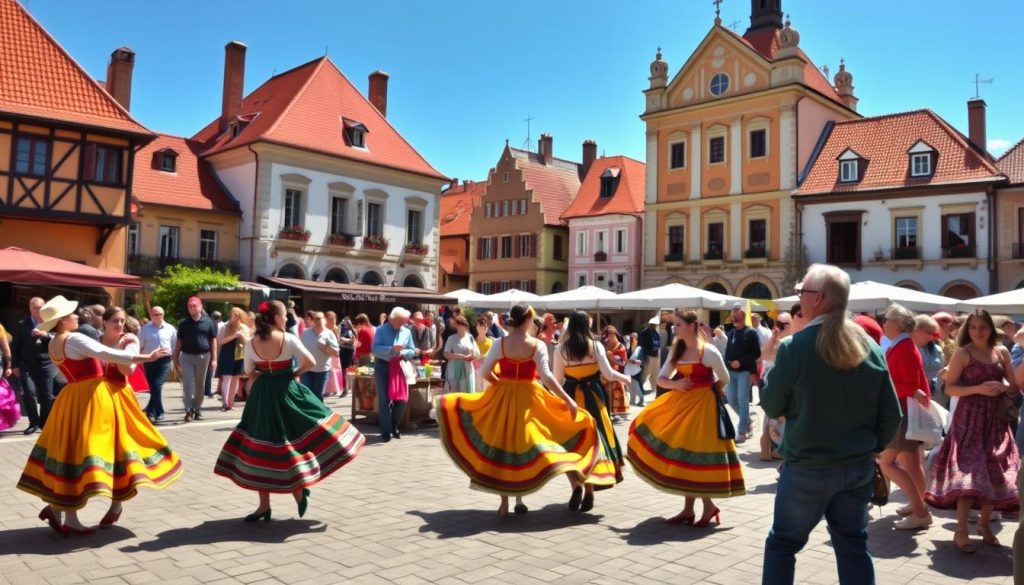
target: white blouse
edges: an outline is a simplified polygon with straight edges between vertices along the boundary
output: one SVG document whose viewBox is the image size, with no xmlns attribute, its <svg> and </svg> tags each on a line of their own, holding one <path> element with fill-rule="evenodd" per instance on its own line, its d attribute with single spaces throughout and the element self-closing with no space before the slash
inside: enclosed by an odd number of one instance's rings
<svg viewBox="0 0 1024 585">
<path fill-rule="evenodd" d="M 724 384 L 728 384 L 730 377 L 729 372 L 724 362 L 722 355 L 714 345 L 705 342 L 701 363 L 705 366 L 713 370 L 717 382 Z M 671 379 L 675 370 L 676 363 L 668 359 L 662 367 L 659 376 Z M 693 362 L 677 362 L 685 364 Z"/>
<path fill-rule="evenodd" d="M 539 341 L 534 341 L 535 349 L 533 355 L 533 359 L 538 372 L 543 380 L 548 383 L 553 382 L 557 382 L 553 376 L 550 369 L 547 349 L 544 343 Z M 494 366 L 503 356 L 503 345 L 505 337 L 496 340 L 482 362 L 482 372 L 491 372 Z"/>
<path fill-rule="evenodd" d="M 133 356 L 138 354 L 136 343 L 134 352 L 109 347 L 81 333 L 73 332 L 68 335 L 64 347 L 64 356 L 68 359 L 80 360 L 92 358 L 105 362 L 121 365 L 131 365 Z"/>
<path fill-rule="evenodd" d="M 600 343 L 592 342 L 593 351 L 596 362 L 602 374 L 606 379 L 620 382 L 627 385 L 631 382 L 630 378 L 612 368 L 607 357 L 606 348 Z M 561 344 L 556 347 L 554 358 L 554 378 L 560 382 L 564 382 L 566 366 L 577 365 L 582 364 L 587 362 L 572 360 L 567 361 L 563 353 Z"/>
<path fill-rule="evenodd" d="M 258 339 L 255 336 L 245 344 L 244 353 L 244 370 L 248 375 L 255 371 L 257 362 L 272 362 L 289 360 L 298 357 L 301 365 L 303 357 L 311 363 L 315 363 L 313 356 L 303 344 L 299 338 L 290 333 L 284 333 L 284 341 L 283 346 L 279 354 L 275 356 L 258 356 L 253 346 L 253 340 Z"/>
</svg>

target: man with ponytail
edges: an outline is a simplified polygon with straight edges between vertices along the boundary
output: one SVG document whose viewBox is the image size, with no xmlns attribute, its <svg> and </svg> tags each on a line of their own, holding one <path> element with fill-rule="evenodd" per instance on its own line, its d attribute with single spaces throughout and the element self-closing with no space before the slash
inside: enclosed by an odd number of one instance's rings
<svg viewBox="0 0 1024 585">
<path fill-rule="evenodd" d="M 873 562 L 867 548 L 868 505 L 873 494 L 875 458 L 893 438 L 903 415 L 881 350 L 847 315 L 850 282 L 848 274 L 835 266 L 814 264 L 796 289 L 804 319 L 808 320 L 804 329 L 781 343 L 760 401 L 767 417 L 786 416 L 786 431 L 782 449 L 784 461 L 775 502 L 773 525 L 766 542 L 763 570 L 763 584 L 793 584 L 796 556 L 823 515 L 827 521 L 837 561 L 840 584 L 874 585 Z"/>
</svg>

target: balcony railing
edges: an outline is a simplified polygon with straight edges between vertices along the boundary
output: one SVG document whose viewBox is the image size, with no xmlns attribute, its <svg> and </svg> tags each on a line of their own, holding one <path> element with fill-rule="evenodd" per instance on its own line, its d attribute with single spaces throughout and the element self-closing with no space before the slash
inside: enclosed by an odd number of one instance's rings
<svg viewBox="0 0 1024 585">
<path fill-rule="evenodd" d="M 942 258 L 975 258 L 976 254 L 975 245 L 958 245 L 956 246 L 942 248 Z"/>
<path fill-rule="evenodd" d="M 921 249 L 916 246 L 903 246 L 891 249 L 890 254 L 891 259 L 896 260 L 917 260 L 921 259 Z"/>
<path fill-rule="evenodd" d="M 594 253 L 594 261 L 597 262 L 606 262 L 607 260 L 607 253 L 603 251 L 599 251 Z"/>
<path fill-rule="evenodd" d="M 664 256 L 664 261 L 669 262 L 675 262 L 682 261 L 684 257 L 684 253 L 680 251 L 680 252 L 669 253 Z"/>
<path fill-rule="evenodd" d="M 428 246 L 422 244 L 414 243 L 407 243 L 404 248 L 405 254 L 424 256 L 430 252 Z"/>
<path fill-rule="evenodd" d="M 354 236 L 347 234 L 329 234 L 326 241 L 328 245 L 336 246 L 353 247 L 355 244 L 355 240 Z"/>
<path fill-rule="evenodd" d="M 136 255 L 129 255 L 127 269 L 130 274 L 143 277 L 154 276 L 160 271 L 170 266 L 179 265 L 194 267 L 208 267 L 218 270 L 224 270 L 236 274 L 240 272 L 237 262 L 231 262 L 215 260 L 192 258 L 176 258 L 156 256 Z"/>
<path fill-rule="evenodd" d="M 713 246 L 712 245 L 705 253 L 703 257 L 706 260 L 722 260 L 724 256 L 722 248 Z"/>
<path fill-rule="evenodd" d="M 744 253 L 744 258 L 753 259 L 760 259 L 767 258 L 767 249 L 762 246 L 757 246 L 747 249 Z"/>
<path fill-rule="evenodd" d="M 1011 254 L 1013 259 L 1020 259 L 1024 258 L 1024 243 L 1017 242 L 1012 244 L 1012 249 Z"/>
</svg>

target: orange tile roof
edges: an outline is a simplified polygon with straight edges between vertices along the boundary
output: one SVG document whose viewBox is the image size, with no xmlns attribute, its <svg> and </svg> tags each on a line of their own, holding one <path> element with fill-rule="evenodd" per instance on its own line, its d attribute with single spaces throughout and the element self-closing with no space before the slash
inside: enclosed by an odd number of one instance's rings
<svg viewBox="0 0 1024 585">
<path fill-rule="evenodd" d="M 156 139 L 138 152 L 135 159 L 133 182 L 133 195 L 143 204 L 158 204 L 204 210 L 213 210 L 240 213 L 238 203 L 225 191 L 208 166 L 199 156 L 201 145 L 189 139 L 163 134 L 159 134 Z M 171 148 L 177 154 L 176 171 L 172 173 L 159 170 L 159 165 L 154 163 L 154 154 Z"/>
<path fill-rule="evenodd" d="M 449 255 L 441 255 L 439 258 L 439 262 L 442 272 L 452 275 L 469 275 L 468 264 L 462 257 Z"/>
<path fill-rule="evenodd" d="M 1022 139 L 999 158 L 996 163 L 997 168 L 1007 176 L 1011 184 L 1024 184 L 1024 139 Z"/>
<path fill-rule="evenodd" d="M 644 213 L 646 174 L 646 164 L 624 156 L 600 157 L 594 162 L 583 181 L 574 201 L 561 216 L 563 220 L 578 217 L 590 217 L 614 214 L 623 214 L 640 215 Z M 600 198 L 601 186 L 601 176 L 607 169 L 620 169 L 618 186 L 611 197 Z"/>
<path fill-rule="evenodd" d="M 964 136 L 932 111 L 925 109 L 914 111 L 838 122 L 824 130 L 828 135 L 819 153 L 808 164 L 803 181 L 794 194 L 803 195 L 868 191 L 914 187 L 997 181 L 1002 180 L 997 168 L 974 148 Z M 909 161 L 908 152 L 921 139 L 936 151 L 938 156 L 933 174 L 929 177 L 911 178 L 908 171 Z M 849 148 L 868 161 L 861 181 L 854 183 L 840 183 L 838 157 Z"/>
<path fill-rule="evenodd" d="M 521 170 L 525 184 L 525 188 L 533 192 L 533 201 L 539 203 L 544 219 L 545 225 L 564 225 L 561 216 L 572 202 L 580 187 L 580 164 L 555 157 L 548 163 L 541 162 L 539 154 L 509 147 L 517 168 Z"/>
<path fill-rule="evenodd" d="M 150 135 L 149 131 L 133 119 L 129 113 L 105 91 L 16 0 L 0 0 L 0 108 L 0 112 L 128 133 Z"/>
<path fill-rule="evenodd" d="M 260 141 L 271 142 L 405 171 L 443 180 L 448 180 L 423 158 L 358 90 L 328 57 L 322 57 L 273 77 L 244 98 L 239 118 L 252 120 L 233 139 L 228 132 L 219 132 L 219 119 L 214 120 L 192 138 L 206 145 L 203 156 Z M 365 149 L 350 147 L 344 138 L 342 118 L 360 122 L 366 126 Z"/>
<path fill-rule="evenodd" d="M 739 40 L 752 48 L 769 61 L 775 61 L 778 57 L 778 35 L 779 29 L 773 28 L 758 29 L 742 35 L 723 27 L 724 30 L 733 35 Z M 833 100 L 845 107 L 842 100 L 831 83 L 814 64 L 806 53 L 798 47 L 797 50 L 800 57 L 805 60 L 806 64 L 804 68 L 804 84 L 828 98 Z"/>
<path fill-rule="evenodd" d="M 486 187 L 486 182 L 465 181 L 442 192 L 439 199 L 439 212 L 441 237 L 465 235 L 470 234 L 470 219 L 474 210 L 478 205 Z"/>
</svg>

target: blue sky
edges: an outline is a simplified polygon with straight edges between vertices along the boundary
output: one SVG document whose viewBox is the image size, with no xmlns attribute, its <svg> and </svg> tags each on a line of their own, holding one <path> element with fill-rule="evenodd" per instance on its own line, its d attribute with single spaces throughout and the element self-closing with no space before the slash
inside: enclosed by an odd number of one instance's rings
<svg viewBox="0 0 1024 585">
<path fill-rule="evenodd" d="M 526 116 L 532 116 L 533 149 L 540 132 L 553 133 L 555 156 L 579 160 L 582 140 L 597 139 L 599 152 L 644 158 L 644 126 L 640 120 L 649 64 L 660 44 L 673 76 L 714 23 L 712 0 L 645 0 L 632 2 L 603 0 L 521 0 L 511 3 L 466 0 L 369 2 L 318 0 L 277 1 L 181 0 L 173 2 L 127 1 L 22 0 L 23 4 L 90 73 L 102 80 L 110 53 L 123 44 L 137 51 L 131 111 L 145 126 L 157 131 L 189 136 L 219 114 L 224 44 L 233 39 L 247 43 L 246 94 L 270 77 L 327 53 L 365 94 L 368 73 L 380 68 L 391 74 L 388 111 L 391 122 L 441 173 L 464 179 L 483 179 L 497 160 L 506 139 L 521 147 L 527 135 Z M 1024 19 L 1024 1 L 1000 0 L 971 3 L 960 0 L 861 0 L 854 2 L 783 0 L 783 8 L 801 35 L 801 46 L 818 66 L 828 65 L 833 75 L 842 56 L 853 76 L 861 114 L 871 115 L 929 107 L 966 133 L 966 100 L 974 96 L 974 74 L 995 80 L 980 90 L 988 105 L 988 140 L 997 155 L 1024 136 L 1024 80 L 1019 26 Z M 749 24 L 750 1 L 723 0 L 722 19 L 742 32 Z"/>
</svg>

